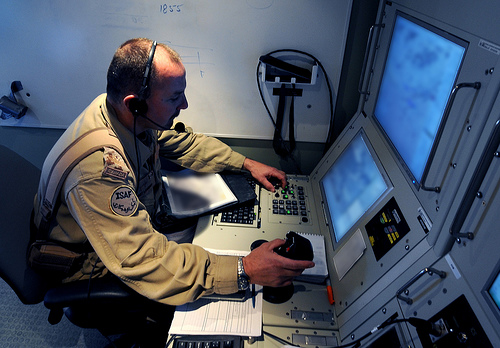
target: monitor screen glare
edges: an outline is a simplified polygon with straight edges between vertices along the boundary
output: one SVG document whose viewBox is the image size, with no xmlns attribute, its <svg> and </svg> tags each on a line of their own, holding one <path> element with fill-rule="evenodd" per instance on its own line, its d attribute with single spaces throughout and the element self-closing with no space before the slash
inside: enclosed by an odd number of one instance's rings
<svg viewBox="0 0 500 348">
<path fill-rule="evenodd" d="M 337 243 L 377 200 L 388 188 L 388 186 L 377 166 L 366 144 L 361 132 L 360 131 L 347 147 L 320 181 L 323 190 L 324 198 L 333 226 L 335 239 Z"/>
<path fill-rule="evenodd" d="M 448 35 L 442 36 L 433 31 L 405 18 L 398 14 L 396 20 L 374 113 L 377 120 L 413 176 L 413 180 L 420 182 L 451 92 L 453 88 L 465 51 L 466 43 L 457 44 L 461 41 Z"/>
</svg>

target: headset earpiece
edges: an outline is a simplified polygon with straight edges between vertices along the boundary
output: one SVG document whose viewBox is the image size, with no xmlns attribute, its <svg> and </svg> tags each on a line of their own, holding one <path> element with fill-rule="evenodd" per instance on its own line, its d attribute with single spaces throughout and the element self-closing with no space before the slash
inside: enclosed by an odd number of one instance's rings
<svg viewBox="0 0 500 348">
<path fill-rule="evenodd" d="M 148 110 L 148 106 L 145 100 L 142 100 L 138 98 L 134 98 L 129 101 L 129 109 L 131 112 L 135 117 L 140 116 L 145 116 Z"/>
</svg>

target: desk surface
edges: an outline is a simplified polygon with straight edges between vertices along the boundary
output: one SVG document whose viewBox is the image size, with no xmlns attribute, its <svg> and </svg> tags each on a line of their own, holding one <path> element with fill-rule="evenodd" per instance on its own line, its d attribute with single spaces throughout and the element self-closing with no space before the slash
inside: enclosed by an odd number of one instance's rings
<svg viewBox="0 0 500 348">
<path fill-rule="evenodd" d="M 335 321 L 334 306 L 329 304 L 325 285 L 294 281 L 294 296 L 289 300 L 280 304 L 274 304 L 264 301 L 263 306 L 263 323 L 265 332 L 271 332 L 286 340 L 291 341 L 294 334 L 301 331 L 308 335 L 315 335 L 319 337 L 335 337 L 337 326 Z M 272 230 L 245 227 L 228 229 L 224 228 L 208 230 L 204 229 L 211 224 L 212 216 L 206 216 L 199 219 L 197 231 L 192 242 L 208 249 L 249 251 L 252 242 L 259 239 L 271 240 L 277 238 L 284 238 L 286 231 Z M 255 340 L 253 347 L 262 347 L 270 340 L 279 347 L 283 345 L 270 336 L 265 336 Z M 300 336 L 295 338 L 301 340 Z"/>
</svg>

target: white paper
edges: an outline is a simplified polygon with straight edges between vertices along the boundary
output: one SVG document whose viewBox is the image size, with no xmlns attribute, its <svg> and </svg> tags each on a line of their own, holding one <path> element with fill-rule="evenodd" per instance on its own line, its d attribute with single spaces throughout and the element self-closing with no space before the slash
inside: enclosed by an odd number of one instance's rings
<svg viewBox="0 0 500 348">
<path fill-rule="evenodd" d="M 300 235 L 310 240 L 313 250 L 314 256 L 313 261 L 315 264 L 314 268 L 305 269 L 301 275 L 296 278 L 298 280 L 315 283 L 323 283 L 328 275 L 328 270 L 326 260 L 326 251 L 325 247 L 324 236 L 320 235 L 305 233 L 297 233 Z"/>
<path fill-rule="evenodd" d="M 170 335 L 232 335 L 254 337 L 262 336 L 262 286 L 256 286 L 255 307 L 254 309 L 251 296 L 245 301 L 209 300 L 203 298 L 191 303 L 177 307 L 173 319 L 170 330 Z"/>
<path fill-rule="evenodd" d="M 255 284 L 255 297 L 253 301 L 251 294 L 252 284 L 249 291 L 250 296 L 244 301 L 200 299 L 192 303 L 189 303 L 181 306 L 177 306 L 169 333 L 171 335 L 233 335 L 240 336 L 257 337 L 262 335 L 262 307 L 263 301 L 262 286 Z M 206 249 L 208 251 L 220 255 L 245 256 L 250 252 L 246 251 Z"/>
</svg>

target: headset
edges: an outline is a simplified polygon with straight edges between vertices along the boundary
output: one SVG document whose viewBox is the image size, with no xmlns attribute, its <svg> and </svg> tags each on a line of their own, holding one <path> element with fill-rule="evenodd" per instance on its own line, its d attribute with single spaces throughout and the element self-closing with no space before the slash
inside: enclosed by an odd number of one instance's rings
<svg viewBox="0 0 500 348">
<path fill-rule="evenodd" d="M 149 54 L 149 57 L 145 69 L 143 77 L 142 84 L 141 88 L 138 94 L 138 98 L 134 98 L 129 101 L 129 109 L 135 117 L 141 116 L 148 119 L 146 115 L 148 108 L 146 101 L 150 94 L 150 88 L 149 81 L 150 83 L 151 74 L 153 59 L 155 53 L 157 42 L 153 41 Z"/>
</svg>

